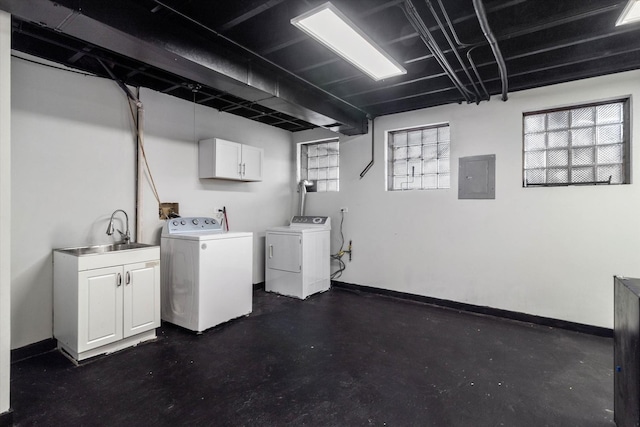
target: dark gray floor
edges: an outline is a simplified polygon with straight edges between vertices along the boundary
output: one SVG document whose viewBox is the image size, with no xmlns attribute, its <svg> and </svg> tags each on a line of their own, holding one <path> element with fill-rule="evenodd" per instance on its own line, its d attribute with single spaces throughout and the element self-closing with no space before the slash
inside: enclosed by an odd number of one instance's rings
<svg viewBox="0 0 640 427">
<path fill-rule="evenodd" d="M 160 339 L 76 367 L 56 351 L 13 364 L 11 391 L 16 426 L 42 426 L 167 426 L 190 425 L 232 426 L 365 426 L 613 426 L 613 339 L 465 313 L 353 291 L 336 289 L 303 301 L 257 291 L 254 296 L 254 313 L 198 336 L 167 324 L 159 330 Z"/>
</svg>

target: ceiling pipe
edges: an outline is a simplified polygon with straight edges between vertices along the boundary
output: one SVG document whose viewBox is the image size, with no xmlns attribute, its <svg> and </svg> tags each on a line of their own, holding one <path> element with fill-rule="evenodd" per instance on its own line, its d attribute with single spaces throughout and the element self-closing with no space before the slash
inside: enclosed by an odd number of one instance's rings
<svg viewBox="0 0 640 427">
<path fill-rule="evenodd" d="M 411 0 L 405 0 L 403 10 L 407 18 L 419 35 L 429 50 L 455 86 L 464 98 L 466 102 L 472 102 L 472 97 L 475 97 L 475 94 L 467 89 L 455 72 L 452 66 L 450 65 L 441 49 L 440 49 L 428 28 L 423 21 Z"/>
<path fill-rule="evenodd" d="M 441 11 L 447 23 L 449 29 L 453 36 L 455 41 L 459 47 L 465 48 L 469 48 L 466 54 L 467 59 L 477 79 L 480 86 L 485 94 L 486 100 L 490 100 L 490 95 L 480 75 L 477 67 L 471 55 L 472 51 L 481 45 L 477 44 L 475 45 L 467 43 L 461 41 L 449 16 L 441 0 L 437 0 Z M 478 104 L 482 98 L 474 84 L 474 88 L 479 95 Z M 469 77 L 472 82 L 474 81 Z"/>
<path fill-rule="evenodd" d="M 475 83 L 469 72 L 467 65 L 463 61 L 458 51 L 458 47 L 465 47 L 459 44 L 456 46 L 446 30 L 430 0 L 426 0 L 426 3 L 438 26 L 442 32 L 456 58 L 461 66 L 462 69 L 473 87 L 475 94 L 475 98 L 477 105 L 481 100 L 481 96 Z M 448 23 L 449 23 L 449 27 L 457 41 L 457 35 L 447 16 L 442 4 L 440 4 L 441 10 L 445 16 Z"/>
<path fill-rule="evenodd" d="M 375 137 L 375 129 L 374 125 L 375 117 L 371 117 L 371 160 L 360 174 L 360 180 L 364 177 L 374 164 L 375 163 L 375 159 L 374 155 L 375 151 L 375 143 L 374 145 Z"/>
<path fill-rule="evenodd" d="M 504 59 L 497 43 L 497 41 L 489 26 L 488 20 L 482 0 L 473 0 L 474 8 L 484 34 L 496 59 L 502 84 L 502 100 L 507 102 L 508 96 L 508 83 L 506 65 Z"/>
<path fill-rule="evenodd" d="M 142 104 L 139 100 L 123 82 L 115 76 L 110 68 L 99 58 L 95 58 L 98 63 L 102 66 L 112 80 L 118 84 L 118 85 L 129 99 L 135 102 L 138 107 Z"/>
</svg>

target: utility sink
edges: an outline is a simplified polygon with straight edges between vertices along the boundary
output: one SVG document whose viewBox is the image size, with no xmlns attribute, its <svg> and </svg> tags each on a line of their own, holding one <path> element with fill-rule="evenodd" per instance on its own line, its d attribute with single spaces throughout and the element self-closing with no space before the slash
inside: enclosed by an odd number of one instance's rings
<svg viewBox="0 0 640 427">
<path fill-rule="evenodd" d="M 68 263 L 74 269 L 80 271 L 117 265 L 121 265 L 135 263 L 142 263 L 159 261 L 160 257 L 160 246 L 141 243 L 120 243 L 116 244 L 54 249 L 54 264 Z"/>
<path fill-rule="evenodd" d="M 120 244 L 115 244 L 91 246 L 80 247 L 74 248 L 58 249 L 58 251 L 76 256 L 81 256 L 101 254 L 117 251 L 123 251 L 141 249 L 152 248 L 155 246 L 142 243 L 118 243 Z"/>
</svg>

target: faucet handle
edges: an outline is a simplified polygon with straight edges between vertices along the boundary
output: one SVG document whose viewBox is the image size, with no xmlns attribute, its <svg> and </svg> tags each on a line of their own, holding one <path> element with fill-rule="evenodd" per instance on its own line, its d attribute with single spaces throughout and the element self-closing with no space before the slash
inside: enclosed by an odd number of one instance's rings
<svg viewBox="0 0 640 427">
<path fill-rule="evenodd" d="M 121 237 L 125 243 L 129 243 L 130 239 L 130 234 L 128 230 L 125 232 L 120 231 L 122 230 L 117 229 Z"/>
</svg>

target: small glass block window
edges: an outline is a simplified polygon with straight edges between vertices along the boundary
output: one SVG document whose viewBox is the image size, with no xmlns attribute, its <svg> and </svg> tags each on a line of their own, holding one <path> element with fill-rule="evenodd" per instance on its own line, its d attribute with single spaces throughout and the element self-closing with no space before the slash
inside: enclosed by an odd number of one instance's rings
<svg viewBox="0 0 640 427">
<path fill-rule="evenodd" d="M 301 144 L 300 147 L 300 157 L 299 161 L 300 169 L 300 179 L 312 181 L 317 192 L 335 191 L 339 191 L 339 140 L 334 140 Z"/>
<path fill-rule="evenodd" d="M 440 124 L 389 132 L 388 137 L 388 191 L 394 191 L 437 189 L 445 189 L 450 187 L 450 133 L 449 124 Z"/>
<path fill-rule="evenodd" d="M 525 187 L 537 186 L 587 185 L 606 184 L 629 184 L 630 167 L 629 152 L 629 98 L 615 101 L 583 105 L 560 109 L 527 113 L 523 113 L 523 182 Z"/>
</svg>

